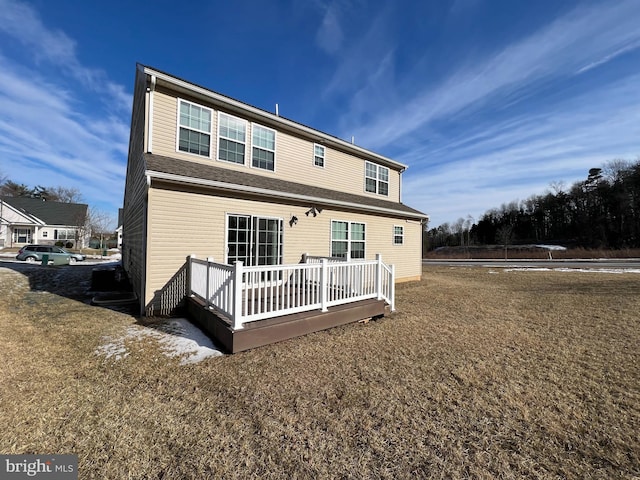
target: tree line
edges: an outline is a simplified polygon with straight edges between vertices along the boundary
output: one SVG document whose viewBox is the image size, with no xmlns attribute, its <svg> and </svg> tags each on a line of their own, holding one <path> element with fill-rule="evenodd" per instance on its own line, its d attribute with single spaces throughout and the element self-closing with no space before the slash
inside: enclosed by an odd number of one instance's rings
<svg viewBox="0 0 640 480">
<path fill-rule="evenodd" d="M 598 168 L 590 169 L 585 180 L 575 182 L 569 189 L 561 182 L 552 183 L 549 191 L 541 195 L 533 195 L 525 200 L 511 202 L 485 212 L 476 224 L 471 217 L 463 218 L 452 224 L 446 223 L 427 232 L 429 249 L 445 246 L 490 245 L 549 243 L 573 247 L 622 249 L 640 247 L 640 158 L 634 162 L 625 160 L 613 160 Z"/>
</svg>

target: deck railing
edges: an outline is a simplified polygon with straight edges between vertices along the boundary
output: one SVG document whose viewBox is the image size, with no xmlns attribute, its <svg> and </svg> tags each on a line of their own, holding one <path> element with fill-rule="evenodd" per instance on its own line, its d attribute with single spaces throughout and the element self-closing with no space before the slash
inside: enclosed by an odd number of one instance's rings
<svg viewBox="0 0 640 480">
<path fill-rule="evenodd" d="M 378 254 L 375 261 L 332 261 L 327 258 L 314 258 L 313 262 L 288 265 L 244 266 L 241 261 L 231 265 L 216 263 L 213 259 L 201 260 L 192 256 L 188 257 L 189 272 L 188 285 L 189 294 L 205 302 L 206 306 L 221 313 L 229 319 L 234 329 L 241 329 L 245 323 L 300 312 L 317 310 L 326 311 L 332 306 L 373 298 L 386 301 L 394 312 L 395 306 L 394 267 L 385 265 Z"/>
</svg>

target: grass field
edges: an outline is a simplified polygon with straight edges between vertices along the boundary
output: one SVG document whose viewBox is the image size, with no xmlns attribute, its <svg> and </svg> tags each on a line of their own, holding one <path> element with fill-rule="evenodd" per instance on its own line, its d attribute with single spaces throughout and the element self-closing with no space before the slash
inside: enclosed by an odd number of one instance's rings
<svg viewBox="0 0 640 480">
<path fill-rule="evenodd" d="M 0 453 L 76 453 L 80 460 L 80 478 L 288 478 L 569 478 L 640 479 L 640 275 L 632 274 L 536 272 L 441 267 L 425 269 L 422 282 L 397 286 L 398 314 L 365 324 L 353 324 L 231 356 L 217 356 L 189 366 L 163 355 L 154 339 L 129 341 L 130 356 L 119 360 L 95 354 L 106 336 L 117 335 L 137 322 L 133 316 L 88 305 L 84 296 L 91 268 L 79 267 L 21 267 L 17 270 L 0 267 L 0 364 Z"/>
</svg>

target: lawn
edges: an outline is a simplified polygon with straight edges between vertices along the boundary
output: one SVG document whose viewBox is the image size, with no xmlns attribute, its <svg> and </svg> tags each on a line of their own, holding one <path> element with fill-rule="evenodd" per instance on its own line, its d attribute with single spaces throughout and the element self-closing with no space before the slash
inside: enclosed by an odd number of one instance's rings
<svg viewBox="0 0 640 480">
<path fill-rule="evenodd" d="M 154 337 L 130 338 L 125 346 L 130 355 L 119 359 L 95 353 L 106 340 L 131 328 L 144 330 L 131 315 L 88 305 L 85 295 L 90 267 L 22 267 L 17 270 L 0 266 L 0 361 L 3 373 L 0 382 L 0 453 L 76 453 L 79 457 L 80 478 L 390 478 L 640 478 L 640 276 L 636 274 L 507 271 L 500 269 L 427 267 L 422 281 L 397 286 L 397 314 L 374 322 L 353 324 L 234 355 L 216 356 L 186 366 L 164 354 Z"/>
</svg>

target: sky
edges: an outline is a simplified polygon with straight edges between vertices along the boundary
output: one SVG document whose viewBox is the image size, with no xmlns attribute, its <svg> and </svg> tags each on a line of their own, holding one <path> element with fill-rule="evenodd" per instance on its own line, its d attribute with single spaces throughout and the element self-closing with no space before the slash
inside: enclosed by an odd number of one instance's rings
<svg viewBox="0 0 640 480">
<path fill-rule="evenodd" d="M 403 177 L 402 202 L 430 215 L 429 228 L 463 218 L 478 221 L 488 209 L 545 192 L 553 182 L 568 186 L 587 177 L 589 169 L 616 159 L 638 160 L 640 149 L 640 1 L 401 0 L 175 1 L 0 0 L 0 176 L 31 186 L 60 186 L 79 189 L 86 204 L 115 218 L 123 202 L 135 64 L 139 62 L 273 113 L 277 102 L 280 115 L 338 137 L 408 165 Z"/>
</svg>

